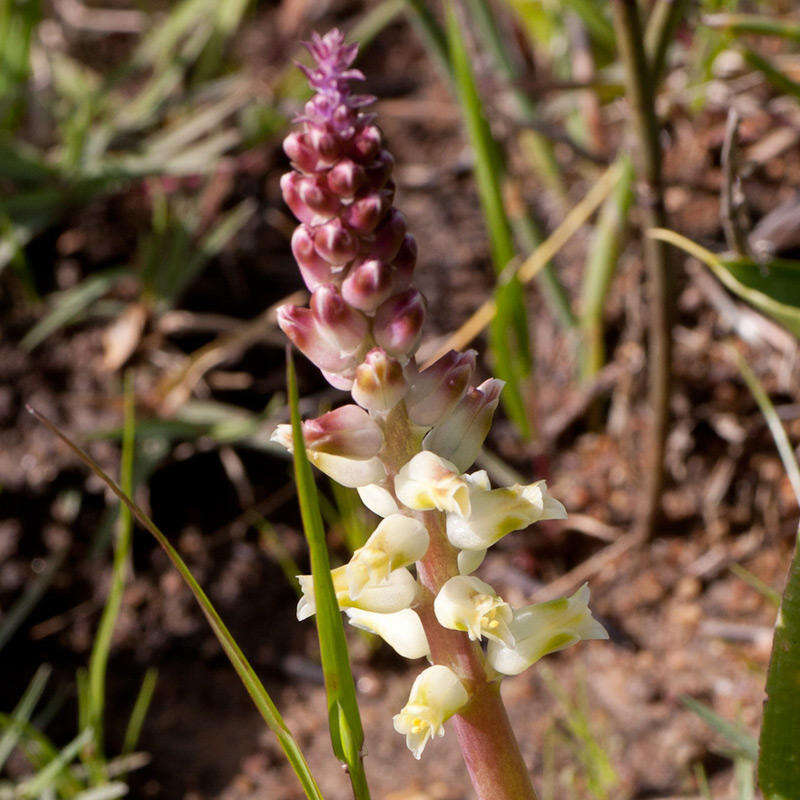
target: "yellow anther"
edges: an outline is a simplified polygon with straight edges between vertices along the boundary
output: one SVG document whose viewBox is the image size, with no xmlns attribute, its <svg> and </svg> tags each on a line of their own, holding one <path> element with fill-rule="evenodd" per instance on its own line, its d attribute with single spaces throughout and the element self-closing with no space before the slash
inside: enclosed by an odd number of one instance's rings
<svg viewBox="0 0 800 800">
<path fill-rule="evenodd" d="M 500 624 L 498 620 L 492 618 L 488 623 L 488 627 L 493 630 L 499 627 L 499 623 Z"/>
</svg>

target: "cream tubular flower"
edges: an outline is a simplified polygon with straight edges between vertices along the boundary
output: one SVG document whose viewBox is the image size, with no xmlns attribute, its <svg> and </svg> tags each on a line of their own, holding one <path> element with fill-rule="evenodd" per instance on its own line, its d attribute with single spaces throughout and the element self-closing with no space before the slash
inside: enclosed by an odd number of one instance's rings
<svg viewBox="0 0 800 800">
<path fill-rule="evenodd" d="M 347 608 L 345 612 L 351 625 L 379 636 L 401 656 L 408 659 L 416 659 L 424 657 L 430 657 L 430 648 L 420 618 L 414 610 L 407 608 L 396 612 L 383 614 L 355 608 Z"/>
<path fill-rule="evenodd" d="M 359 407 L 351 404 L 340 407 L 318 418 L 304 421 L 302 426 L 307 455 L 310 462 L 323 472 L 344 486 L 357 487 L 381 481 L 385 476 L 385 469 L 378 455 L 384 441 L 382 431 L 368 413 Z M 279 424 L 270 439 L 280 444 L 293 453 L 292 430 L 289 424 Z"/>
<path fill-rule="evenodd" d="M 469 483 L 458 471 L 454 464 L 429 451 L 421 451 L 400 469 L 395 479 L 395 492 L 399 500 L 407 507 L 416 510 L 429 510 L 436 509 L 465 516 L 470 513 Z"/>
<path fill-rule="evenodd" d="M 394 514 L 385 518 L 376 528 L 365 544 L 356 550 L 346 568 L 350 598 L 356 599 L 367 585 L 376 585 L 385 581 L 393 570 L 410 565 L 424 556 L 429 546 L 429 535 L 424 525 L 416 519 L 399 514 Z"/>
<path fill-rule="evenodd" d="M 480 550 L 489 547 L 510 532 L 524 528 L 535 522 L 547 519 L 562 519 L 566 517 L 566 511 L 563 505 L 548 493 L 545 482 L 541 481 L 525 486 L 518 484 L 510 487 L 490 490 L 482 478 L 478 483 L 473 479 L 478 473 L 470 477 L 469 505 L 470 515 L 447 514 L 447 537 L 455 547 L 466 550 Z"/>
<path fill-rule="evenodd" d="M 498 596 L 490 585 L 473 576 L 460 575 L 450 578 L 442 587 L 434 600 L 434 611 L 438 621 L 445 628 L 467 632 L 471 640 L 478 641 L 483 637 L 510 647 L 515 644 L 509 626 L 513 618 L 513 612 L 510 606 Z"/>
<path fill-rule="evenodd" d="M 420 758 L 427 743 L 432 737 L 444 735 L 443 723 L 459 710 L 470 700 L 468 694 L 462 683 L 450 669 L 442 665 L 434 665 L 424 670 L 416 679 L 412 687 L 408 702 L 392 721 L 397 732 L 406 735 L 406 743 L 416 759 Z"/>
<path fill-rule="evenodd" d="M 393 570 L 384 581 L 377 583 L 370 582 L 362 588 L 357 599 L 352 597 L 349 592 L 349 583 L 347 575 L 347 564 L 330 571 L 338 604 L 341 609 L 354 608 L 385 614 L 395 612 L 411 606 L 416 599 L 418 586 L 412 574 L 405 568 Z M 312 575 L 298 575 L 298 579 L 302 593 L 297 608 L 297 618 L 301 621 L 315 614 L 316 608 Z"/>
<path fill-rule="evenodd" d="M 592 617 L 588 604 L 589 600 L 589 584 L 584 584 L 575 594 L 569 597 L 532 605 L 516 610 L 510 627 L 516 642 L 511 648 L 501 643 L 490 642 L 487 654 L 488 661 L 495 670 L 506 675 L 515 675 L 522 672 L 544 656 L 562 649 L 581 640 L 607 639 L 608 635 L 602 625 Z"/>
</svg>

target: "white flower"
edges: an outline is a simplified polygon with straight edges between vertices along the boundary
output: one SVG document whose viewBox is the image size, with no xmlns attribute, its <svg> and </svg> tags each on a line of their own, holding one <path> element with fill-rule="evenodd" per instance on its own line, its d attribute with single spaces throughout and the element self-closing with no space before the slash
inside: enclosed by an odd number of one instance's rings
<svg viewBox="0 0 800 800">
<path fill-rule="evenodd" d="M 490 546 L 510 532 L 524 528 L 537 521 L 548 519 L 562 519 L 566 517 L 564 506 L 547 492 L 545 481 L 541 481 L 525 486 L 519 484 L 509 487 L 490 490 L 484 473 L 474 473 L 468 477 L 469 487 L 468 514 L 447 514 L 447 537 L 455 547 L 466 550 L 481 550 Z"/>
<path fill-rule="evenodd" d="M 347 564 L 330 571 L 339 608 L 354 608 L 381 613 L 392 613 L 409 607 L 415 602 L 418 586 L 412 574 L 405 568 L 393 570 L 384 581 L 377 583 L 370 582 L 363 587 L 357 598 L 350 597 L 347 573 Z M 316 606 L 312 575 L 297 575 L 302 594 L 297 607 L 297 618 L 302 621 L 316 613 Z"/>
<path fill-rule="evenodd" d="M 365 506 L 371 511 L 381 517 L 386 517 L 392 514 L 399 513 L 400 510 L 398 504 L 389 490 L 380 484 L 374 483 L 358 487 L 357 490 L 360 497 Z"/>
<path fill-rule="evenodd" d="M 345 612 L 351 624 L 355 627 L 378 635 L 400 655 L 408 659 L 416 659 L 430 656 L 429 645 L 420 618 L 414 610 L 406 608 L 396 612 L 383 614 L 349 607 Z"/>
<path fill-rule="evenodd" d="M 421 451 L 400 469 L 395 479 L 395 492 L 399 500 L 407 507 L 417 510 L 429 510 L 433 509 L 465 515 L 469 514 L 469 485 L 464 476 L 460 475 L 454 464 L 429 451 Z"/>
<path fill-rule="evenodd" d="M 393 570 L 410 565 L 424 556 L 429 546 L 429 535 L 424 525 L 416 519 L 399 514 L 393 514 L 381 521 L 364 545 L 356 550 L 346 568 L 350 597 L 354 599 L 358 597 L 365 587 L 370 584 L 379 584 L 387 579 Z"/>
<path fill-rule="evenodd" d="M 412 687 L 408 702 L 392 721 L 397 732 L 406 735 L 406 743 L 416 759 L 419 759 L 429 739 L 444 735 L 443 723 L 460 710 L 469 700 L 468 694 L 462 683 L 450 669 L 442 665 L 433 665 L 422 672 L 416 679 Z"/>
<path fill-rule="evenodd" d="M 531 605 L 515 611 L 510 627 L 515 640 L 513 647 L 490 641 L 487 654 L 488 661 L 495 670 L 506 675 L 515 675 L 522 672 L 544 656 L 562 649 L 581 640 L 608 639 L 608 634 L 600 623 L 593 618 L 588 607 L 589 597 L 588 584 L 584 584 L 573 596 Z"/>
<path fill-rule="evenodd" d="M 484 636 L 488 639 L 511 646 L 515 643 L 509 627 L 513 614 L 511 607 L 499 597 L 490 585 L 473 576 L 460 575 L 450 578 L 442 587 L 434 600 L 434 611 L 438 621 L 445 628 L 468 632 L 470 640 L 478 641 Z"/>
</svg>

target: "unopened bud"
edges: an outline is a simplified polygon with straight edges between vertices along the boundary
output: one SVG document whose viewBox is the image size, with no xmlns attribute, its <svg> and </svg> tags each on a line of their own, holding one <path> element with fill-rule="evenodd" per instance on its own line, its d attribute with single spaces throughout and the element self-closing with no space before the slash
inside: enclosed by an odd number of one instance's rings
<svg viewBox="0 0 800 800">
<path fill-rule="evenodd" d="M 378 347 L 366 354 L 364 362 L 357 367 L 352 392 L 353 399 L 361 406 L 369 411 L 384 412 L 391 410 L 403 397 L 408 389 L 400 363 Z"/>
<path fill-rule="evenodd" d="M 369 246 L 369 253 L 370 257 L 379 259 L 385 263 L 391 262 L 397 255 L 406 233 L 406 226 L 405 219 L 401 212 L 393 208 L 374 231 L 373 240 Z"/>
<path fill-rule="evenodd" d="M 410 417 L 417 425 L 430 426 L 434 425 L 451 411 L 462 398 L 474 373 L 477 353 L 473 349 L 461 354 L 451 350 L 422 372 L 417 373 L 411 380 L 411 386 L 405 403 Z"/>
<path fill-rule="evenodd" d="M 317 153 L 322 166 L 330 166 L 340 157 L 340 146 L 336 137 L 326 130 L 313 127 L 308 131 L 307 142 Z"/>
<path fill-rule="evenodd" d="M 394 167 L 394 159 L 387 149 L 381 149 L 377 154 L 375 158 L 364 167 L 369 184 L 374 189 L 379 189 L 386 183 L 390 176 Z"/>
<path fill-rule="evenodd" d="M 354 159 L 362 163 L 365 163 L 372 160 L 379 151 L 381 144 L 381 135 L 377 126 L 371 125 L 365 127 L 356 134 L 351 144 L 351 148 Z"/>
<path fill-rule="evenodd" d="M 337 195 L 344 198 L 352 198 L 366 182 L 367 178 L 364 168 L 349 159 L 342 159 L 330 169 L 327 175 L 327 183 L 330 190 Z"/>
<path fill-rule="evenodd" d="M 397 254 L 392 262 L 392 284 L 394 292 L 400 292 L 406 289 L 411 283 L 416 263 L 417 255 L 417 244 L 415 239 L 410 234 L 406 234 Z"/>
<path fill-rule="evenodd" d="M 316 418 L 304 421 L 302 426 L 304 439 L 308 446 L 318 452 L 358 459 L 366 459 L 377 455 L 383 445 L 384 437 L 380 428 L 364 409 L 352 404 L 347 404 Z"/>
<path fill-rule="evenodd" d="M 304 172 L 311 172 L 315 171 L 318 165 L 319 157 L 317 152 L 309 144 L 306 134 L 298 131 L 289 134 L 283 141 L 283 148 L 286 154 L 297 167 Z"/>
<path fill-rule="evenodd" d="M 369 234 L 374 230 L 392 204 L 394 193 L 391 188 L 384 188 L 356 200 L 344 210 L 344 219 L 347 225 L 361 235 Z"/>
<path fill-rule="evenodd" d="M 297 262 L 304 281 L 309 290 L 313 292 L 318 286 L 330 283 L 336 283 L 341 281 L 342 270 L 332 265 L 319 255 L 314 245 L 314 240 L 310 231 L 305 225 L 299 225 L 292 236 L 291 245 L 293 254 Z"/>
<path fill-rule="evenodd" d="M 342 286 L 342 295 L 349 304 L 367 313 L 372 313 L 387 299 L 392 289 L 392 277 L 391 270 L 388 266 L 377 260 L 369 260 L 361 263 L 351 268 Z"/>
<path fill-rule="evenodd" d="M 425 316 L 425 308 L 423 296 L 416 288 L 411 288 L 385 301 L 376 311 L 373 328 L 373 334 L 377 343 L 393 356 L 407 356 L 414 350 L 419 340 Z"/>
<path fill-rule="evenodd" d="M 499 398 L 504 382 L 497 379 L 489 379 L 477 387 L 470 388 L 448 416 L 427 435 L 424 441 L 426 448 L 430 449 L 455 463 L 461 471 L 465 471 L 476 459 L 491 426 L 493 416 L 499 402 Z"/>
<path fill-rule="evenodd" d="M 318 287 L 311 296 L 310 306 L 312 313 L 319 326 L 322 333 L 331 340 L 336 342 L 343 352 L 354 353 L 360 349 L 366 342 L 368 327 L 366 318 L 359 312 L 348 305 L 334 286 L 327 285 Z"/>
<path fill-rule="evenodd" d="M 317 252 L 327 261 L 335 265 L 343 265 L 352 260 L 358 249 L 358 242 L 351 232 L 347 230 L 339 218 L 334 218 L 316 229 L 314 235 L 314 241 Z"/>
</svg>

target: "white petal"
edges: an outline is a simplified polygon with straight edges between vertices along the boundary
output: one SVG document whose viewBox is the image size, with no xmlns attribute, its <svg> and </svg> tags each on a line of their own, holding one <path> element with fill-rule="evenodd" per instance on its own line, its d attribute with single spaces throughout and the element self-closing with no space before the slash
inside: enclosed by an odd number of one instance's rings
<svg viewBox="0 0 800 800">
<path fill-rule="evenodd" d="M 430 656 L 429 645 L 421 622 L 416 612 L 411 609 L 404 609 L 393 613 L 383 614 L 352 608 L 346 610 L 350 623 L 357 628 L 376 634 L 386 641 L 398 654 L 408 659 L 416 659 Z"/>
<path fill-rule="evenodd" d="M 400 469 L 395 479 L 395 492 L 398 499 L 409 508 L 417 510 L 427 510 L 436 509 L 465 515 L 469 513 L 469 482 L 457 472 L 456 466 L 430 451 L 423 451 L 415 456 Z"/>
<path fill-rule="evenodd" d="M 462 550 L 458 551 L 457 562 L 460 575 L 468 575 L 475 571 L 484 561 L 487 551 L 485 548 L 480 550 Z"/>
<path fill-rule="evenodd" d="M 330 571 L 338 603 L 340 608 L 355 608 L 382 613 L 391 613 L 410 607 L 416 600 L 418 585 L 412 574 L 406 568 L 393 570 L 385 580 L 378 583 L 368 582 L 361 590 L 356 598 L 350 596 L 347 564 Z M 297 575 L 303 595 L 298 603 L 297 614 L 301 620 L 313 615 L 316 610 L 312 575 Z"/>
<path fill-rule="evenodd" d="M 399 512 L 399 508 L 394 498 L 389 490 L 378 484 L 367 484 L 357 488 L 358 493 L 365 506 L 371 511 L 381 517 L 385 517 Z"/>
<path fill-rule="evenodd" d="M 429 535 L 424 525 L 416 519 L 399 514 L 393 514 L 382 520 L 362 547 L 356 550 L 347 566 L 350 596 L 355 599 L 369 582 L 379 582 L 385 580 L 391 570 L 409 566 L 424 556 L 429 546 Z"/>
<path fill-rule="evenodd" d="M 573 596 L 528 606 L 516 611 L 511 627 L 515 640 L 513 648 L 491 641 L 487 653 L 488 661 L 495 670 L 507 675 L 519 674 L 545 655 L 562 649 L 581 640 L 606 639 L 608 634 L 599 622 L 593 618 L 588 607 L 589 595 L 588 585 L 584 584 Z"/>
<path fill-rule="evenodd" d="M 487 548 L 512 531 L 519 530 L 544 519 L 563 518 L 567 515 L 563 505 L 548 494 L 544 480 L 526 486 L 518 485 L 488 491 L 474 481 L 470 483 L 469 498 L 470 514 L 466 517 L 449 513 L 447 519 L 447 535 L 450 543 L 461 549 L 477 550 Z"/>
<path fill-rule="evenodd" d="M 312 451 L 307 451 L 309 460 L 319 469 L 327 475 L 346 487 L 353 488 L 379 482 L 386 476 L 385 468 L 381 460 L 377 457 L 364 460 L 351 459 L 324 453 L 316 453 Z"/>
</svg>

